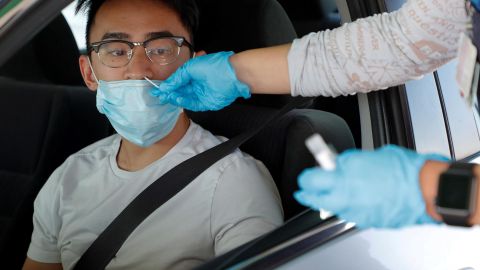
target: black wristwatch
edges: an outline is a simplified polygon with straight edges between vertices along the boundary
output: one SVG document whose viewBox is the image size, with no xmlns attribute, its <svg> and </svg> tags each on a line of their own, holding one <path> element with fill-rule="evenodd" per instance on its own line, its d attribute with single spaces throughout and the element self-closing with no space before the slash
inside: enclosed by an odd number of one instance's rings
<svg viewBox="0 0 480 270">
<path fill-rule="evenodd" d="M 442 216 L 443 220 L 446 224 L 458 226 L 471 226 L 468 222 L 470 217 L 475 211 L 477 199 L 477 189 L 478 181 L 475 177 L 473 171 L 475 164 L 455 162 L 451 164 L 447 171 L 442 173 L 439 180 L 436 202 L 436 211 Z"/>
</svg>

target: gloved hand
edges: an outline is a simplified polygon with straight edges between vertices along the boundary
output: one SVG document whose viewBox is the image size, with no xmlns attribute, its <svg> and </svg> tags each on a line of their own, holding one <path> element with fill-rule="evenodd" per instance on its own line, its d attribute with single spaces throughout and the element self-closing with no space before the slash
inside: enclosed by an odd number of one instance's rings
<svg viewBox="0 0 480 270">
<path fill-rule="evenodd" d="M 188 61 L 159 86 L 159 88 L 152 91 L 152 95 L 156 96 L 165 101 L 172 104 L 189 110 L 196 111 L 218 110 L 230 104 L 238 97 L 250 98 L 250 90 L 248 86 L 238 80 L 228 58 L 234 53 L 232 52 L 221 52 L 197 57 Z"/>
<path fill-rule="evenodd" d="M 299 177 L 298 182 L 301 189 L 294 194 L 297 201 L 304 205 L 317 210 L 321 208 L 336 214 L 341 218 L 356 223 L 359 228 L 378 227 L 396 228 L 408 225 L 435 222 L 426 212 L 419 181 L 419 173 L 424 163 L 429 159 L 447 161 L 447 158 L 437 155 L 422 155 L 406 149 L 391 145 L 380 148 L 375 151 L 348 150 L 337 157 L 335 170 L 327 171 L 319 168 L 307 169 Z"/>
</svg>

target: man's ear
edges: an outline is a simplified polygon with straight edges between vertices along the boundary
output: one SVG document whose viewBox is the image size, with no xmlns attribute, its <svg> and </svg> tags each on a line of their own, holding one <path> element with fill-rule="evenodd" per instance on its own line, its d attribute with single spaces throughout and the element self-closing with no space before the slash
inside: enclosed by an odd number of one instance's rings
<svg viewBox="0 0 480 270">
<path fill-rule="evenodd" d="M 92 91 L 96 91 L 98 87 L 97 81 L 95 80 L 95 76 L 92 71 L 88 58 L 88 56 L 82 55 L 79 58 L 79 63 L 81 74 L 87 87 Z"/>
<path fill-rule="evenodd" d="M 206 52 L 203 50 L 195 52 L 194 57 L 203 56 L 201 55 L 206 55 Z"/>
</svg>

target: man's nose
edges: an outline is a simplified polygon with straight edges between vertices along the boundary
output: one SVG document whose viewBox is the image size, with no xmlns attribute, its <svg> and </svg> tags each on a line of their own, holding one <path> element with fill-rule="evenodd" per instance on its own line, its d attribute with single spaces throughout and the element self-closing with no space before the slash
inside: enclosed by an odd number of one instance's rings
<svg viewBox="0 0 480 270">
<path fill-rule="evenodd" d="M 125 73 L 126 79 L 140 80 L 146 77 L 153 78 L 153 73 L 152 66 L 153 64 L 147 56 L 145 50 L 142 46 L 135 46 L 132 52 L 133 54 L 131 59 L 127 66 L 127 72 Z"/>
</svg>

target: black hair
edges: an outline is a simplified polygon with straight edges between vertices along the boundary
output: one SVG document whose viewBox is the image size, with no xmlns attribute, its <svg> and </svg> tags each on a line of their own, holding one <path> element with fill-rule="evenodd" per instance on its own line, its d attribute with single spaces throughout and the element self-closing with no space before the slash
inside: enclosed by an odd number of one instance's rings
<svg viewBox="0 0 480 270">
<path fill-rule="evenodd" d="M 199 10 L 195 0 L 157 0 L 163 3 L 175 11 L 179 16 L 181 22 L 190 34 L 191 42 L 193 45 L 193 39 L 194 35 L 198 28 L 199 18 Z M 83 12 L 87 14 L 86 37 L 86 41 L 87 49 L 90 45 L 90 41 L 89 36 L 93 22 L 98 11 L 105 1 L 106 0 L 78 0 L 76 8 L 76 13 Z"/>
</svg>

